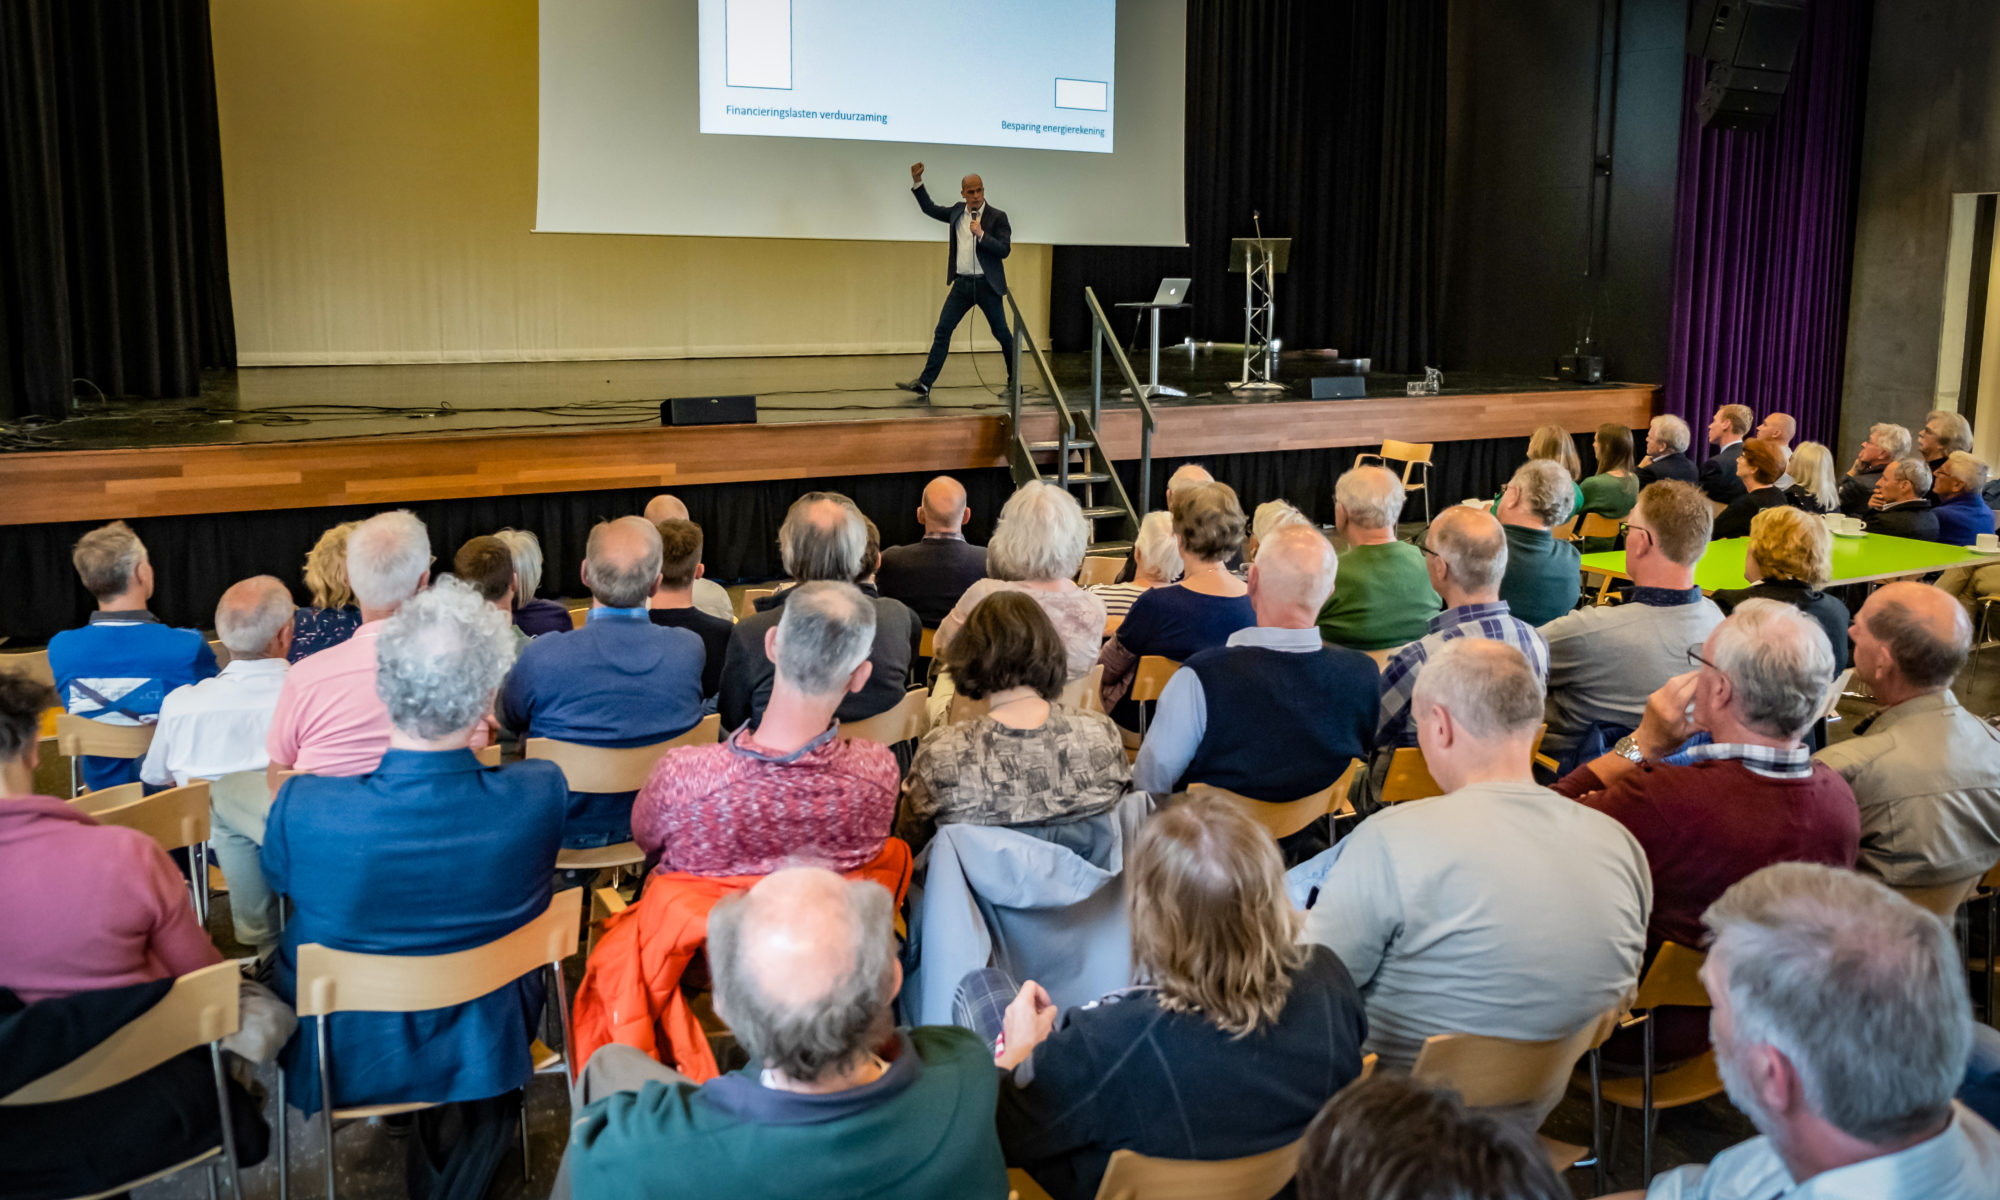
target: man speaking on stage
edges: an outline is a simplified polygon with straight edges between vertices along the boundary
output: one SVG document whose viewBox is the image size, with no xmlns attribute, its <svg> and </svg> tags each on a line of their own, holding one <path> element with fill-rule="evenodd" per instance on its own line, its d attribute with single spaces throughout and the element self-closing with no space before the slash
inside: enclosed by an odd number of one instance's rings
<svg viewBox="0 0 2000 1200">
<path fill-rule="evenodd" d="M 927 398 L 947 356 L 950 340 L 960 322 L 975 305 L 983 312 L 1008 366 L 1010 386 L 1014 359 L 1014 339 L 1009 329 L 1002 298 L 1007 290 L 1003 261 L 1011 251 L 1011 226 L 1005 213 L 986 204 L 983 181 L 976 173 L 965 176 L 961 183 L 961 201 L 947 208 L 933 203 L 923 183 L 924 163 L 912 165 L 913 194 L 923 213 L 949 225 L 951 231 L 947 263 L 947 277 L 949 286 L 926 365 L 918 378 L 895 386 Z"/>
</svg>

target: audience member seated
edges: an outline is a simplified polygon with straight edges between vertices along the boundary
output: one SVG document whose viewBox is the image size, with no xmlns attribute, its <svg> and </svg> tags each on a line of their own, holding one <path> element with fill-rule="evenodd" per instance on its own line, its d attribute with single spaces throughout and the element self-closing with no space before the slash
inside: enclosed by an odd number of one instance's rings
<svg viewBox="0 0 2000 1200">
<path fill-rule="evenodd" d="M 1818 625 L 1794 608 L 1772 600 L 1744 600 L 1690 657 L 1697 669 L 1669 681 L 1653 695 L 1636 733 L 1558 782 L 1554 789 L 1620 821 L 1640 843 L 1651 873 L 1653 902 L 1647 928 L 1648 958 L 1667 941 L 1698 949 L 1702 944 L 1701 914 L 1738 880 L 1773 862 L 1811 862 L 1849 869 L 1855 864 L 1860 834 L 1853 792 L 1834 770 L 1814 763 L 1804 737 L 1819 714 L 1834 673 L 1834 658 Z M 1707 1012 L 1680 1008 L 1656 1016 L 1654 1061 L 1664 1063 L 1690 1058 L 1706 1048 Z M 1642 1063 L 1641 1038 L 1620 1033 L 1605 1049 L 1614 1061 Z"/>
<path fill-rule="evenodd" d="M 1851 784 L 1861 811 L 1861 867 L 1896 887 L 1928 887 L 1969 880 L 2000 863 L 2000 732 L 1961 706 L 1950 686 L 1970 651 L 1971 624 L 1947 594 L 1916 582 L 1887 583 L 1870 596 L 1853 622 L 1855 671 L 1882 707 L 1876 714 L 1857 722 L 1851 737 L 1820 752 L 1817 759 Z"/>
<path fill-rule="evenodd" d="M 1326 1099 L 1359 1076 L 1366 1019 L 1352 977 L 1331 950 L 1299 942 L 1297 913 L 1286 900 L 1281 866 L 1270 836 L 1231 803 L 1209 799 L 1170 807 L 1145 823 L 1127 862 L 1126 905 L 1131 924 L 1135 985 L 1062 1013 L 1034 980 L 1017 987 L 995 968 L 974 972 L 959 990 L 962 1015 L 992 1048 L 1001 1076 L 998 1128 L 1008 1163 L 1026 1170 L 1055 1200 L 1090 1200 L 1116 1150 L 1175 1160 L 1217 1160 L 1261 1153 L 1297 1141 Z"/>
<path fill-rule="evenodd" d="M 883 600 L 871 600 L 850 583 L 816 580 L 788 589 L 784 605 L 738 624 L 736 637 L 761 623 L 766 629 L 761 645 L 774 669 L 768 703 L 753 721 L 740 726 L 723 744 L 672 749 L 659 761 L 632 808 L 632 834 L 657 870 L 716 876 L 768 874 L 801 855 L 808 855 L 837 871 L 854 870 L 878 855 L 894 821 L 900 773 L 894 754 L 880 743 L 837 736 L 836 716 L 846 697 L 863 692 L 872 675 L 871 647 L 879 646 L 877 619 Z"/>
<path fill-rule="evenodd" d="M 1801 443 L 1791 455 L 1787 468 L 1794 481 L 1785 491 L 1787 503 L 1808 513 L 1823 514 L 1838 512 L 1840 508 L 1839 491 L 1832 452 L 1823 444 L 1808 441 Z"/>
<path fill-rule="evenodd" d="M 1979 535 L 1995 533 L 1995 514 L 1981 495 L 1989 474 L 1985 464 L 1966 451 L 1953 451 L 1933 477 L 1934 512 L 1939 528 L 1939 541 L 1954 546 L 1973 546 Z"/>
<path fill-rule="evenodd" d="M 1169 477 L 1164 490 L 1164 505 L 1162 511 L 1171 511 L 1175 497 L 1186 489 L 1214 482 L 1212 475 L 1197 463 L 1186 463 L 1175 470 Z M 1129 583 L 1135 580 L 1136 563 L 1129 555 L 1124 566 L 1116 578 L 1116 583 Z M 1170 583 L 1177 581 L 1176 577 L 1165 581 Z"/>
<path fill-rule="evenodd" d="M 1056 704 L 1067 682 L 1067 658 L 1062 641 L 1043 608 L 1027 593 L 996 592 L 975 607 L 944 658 L 959 695 L 988 702 L 988 713 L 963 722 L 934 726 L 919 745 L 904 780 L 896 833 L 917 850 L 928 842 L 936 824 L 959 822 L 1006 826 L 1073 821 L 1113 809 L 1128 791 L 1133 776 L 1117 728 L 1105 714 Z"/>
<path fill-rule="evenodd" d="M 1766 442 L 1789 456 L 1797 430 L 1797 424 L 1793 416 L 1780 412 L 1771 412 L 1757 426 L 1753 436 L 1757 440 Z"/>
<path fill-rule="evenodd" d="M 267 741 L 271 787 L 275 792 L 283 772 L 294 770 L 325 776 L 364 776 L 375 769 L 390 741 L 390 718 L 377 688 L 377 638 L 385 621 L 429 583 L 432 557 L 428 533 L 422 522 L 405 510 L 379 514 L 359 524 L 349 537 L 347 565 L 349 578 L 364 620 L 351 638 L 294 665 L 282 685 Z"/>
<path fill-rule="evenodd" d="M 699 636 L 686 629 L 662 628 L 649 620 L 648 599 L 661 579 L 662 540 L 656 528 L 640 517 L 625 517 L 595 525 L 589 537 L 581 575 L 594 600 L 585 624 L 568 634 L 533 640 L 507 673 L 495 710 L 501 726 L 524 735 L 602 747 L 629 747 L 656 744 L 686 732 L 702 719 L 701 683 L 706 652 Z M 600 847 L 629 841 L 633 793 L 570 793 L 561 842 L 566 849 Z"/>
<path fill-rule="evenodd" d="M 987 550 L 967 543 L 962 528 L 970 516 L 964 487 L 952 477 L 938 476 L 926 485 L 916 517 L 925 534 L 919 542 L 883 550 L 876 581 L 879 594 L 904 602 L 916 613 L 925 627 L 935 629 L 953 609 L 967 588 L 987 576 Z"/>
<path fill-rule="evenodd" d="M 1594 450 L 1598 473 L 1585 478 L 1580 485 L 1582 501 L 1576 512 L 1623 520 L 1636 502 L 1640 484 L 1634 463 L 1634 447 L 1630 429 L 1616 421 L 1600 424 L 1595 436 Z M 1615 538 L 1581 538 L 1581 552 L 1591 553 L 1614 549 Z"/>
<path fill-rule="evenodd" d="M 493 535 L 481 535 L 468 539 L 453 557 L 452 574 L 478 592 L 483 599 L 511 618 L 515 610 L 514 598 L 518 588 L 511 549 L 505 541 Z M 530 643 L 530 637 L 516 626 L 514 630 L 514 640 L 517 653 Z"/>
<path fill-rule="evenodd" d="M 1739 404 L 1727 404 L 1718 409 L 1707 430 L 1708 440 L 1716 446 L 1716 452 L 1700 464 L 1698 484 L 1711 501 L 1728 505 L 1743 495 L 1744 489 L 1740 476 L 1736 473 L 1736 462 L 1742 451 L 1754 415 L 1749 408 Z"/>
<path fill-rule="evenodd" d="M 701 676 L 701 694 L 705 703 L 713 702 L 719 693 L 721 674 L 734 622 L 717 616 L 695 604 L 693 585 L 698 584 L 704 543 L 703 529 L 692 521 L 675 518 L 657 522 L 656 529 L 662 543 L 661 580 L 648 602 L 648 615 L 653 625 L 690 631 L 701 638 L 704 648 L 704 664 Z"/>
<path fill-rule="evenodd" d="M 1653 418 L 1649 424 L 1646 442 L 1646 456 L 1638 463 L 1637 474 L 1641 489 L 1661 480 L 1673 480 L 1692 484 L 1697 483 L 1699 472 L 1687 453 L 1691 440 L 1691 432 L 1685 421 L 1676 416 L 1661 415 Z"/>
<path fill-rule="evenodd" d="M 1545 685 L 1548 669 L 1548 649 L 1540 633 L 1513 613 L 1499 591 L 1509 558 L 1509 543 L 1499 522 L 1482 509 L 1458 505 L 1437 516 L 1428 528 L 1423 550 L 1432 588 L 1443 598 L 1445 609 L 1431 620 L 1427 634 L 1399 651 L 1383 669 L 1376 742 L 1384 751 L 1417 745 L 1416 732 L 1410 721 L 1410 704 L 1416 681 L 1425 663 L 1443 646 L 1462 638 L 1482 638 L 1507 643 L 1522 653 L 1538 683 Z"/>
<path fill-rule="evenodd" d="M 1907 428 L 1893 423 L 1878 423 L 1871 426 L 1868 439 L 1863 443 L 1854 462 L 1845 473 L 1839 485 L 1840 510 L 1847 515 L 1861 516 L 1865 513 L 1881 475 L 1888 464 L 1911 456 L 1915 449 L 1914 439 Z"/>
<path fill-rule="evenodd" d="M 1311 521 L 1293 505 L 1283 500 L 1271 500 L 1258 505 L 1251 515 L 1249 530 L 1242 552 L 1244 563 L 1253 562 L 1262 542 L 1281 528 L 1292 526 L 1312 527 Z"/>
<path fill-rule="evenodd" d="M 1354 1200 L 1361 1197 L 1403 1200 L 1570 1200 L 1571 1192 L 1555 1174 L 1539 1141 L 1515 1124 L 1465 1106 L 1456 1093 L 1392 1075 L 1378 1075 L 1343 1089 L 1307 1128 L 1295 1182 L 1299 1200 Z"/>
<path fill-rule="evenodd" d="M 1582 475 L 1581 462 L 1572 436 L 1562 426 L 1551 424 L 1539 427 L 1530 437 L 1526 458 L 1530 462 L 1545 461 L 1557 464 L 1570 483 L 1571 501 L 1568 513 L 1582 512 L 1584 497 L 1580 482 Z M 1501 497 L 1496 497 L 1494 504 L 1496 516 Z"/>
<path fill-rule="evenodd" d="M 1830 579 L 1831 538 L 1822 519 L 1797 508 L 1782 507 L 1759 512 L 1752 520 L 1744 570 L 1751 587 L 1716 591 L 1711 600 L 1727 615 L 1747 599 L 1773 599 L 1797 608 L 1819 625 L 1833 651 L 1835 670 L 1845 669 L 1850 660 L 1848 625 L 1851 617 L 1841 600 L 1822 591 Z"/>
<path fill-rule="evenodd" d="M 514 624 L 524 633 L 532 637 L 569 631 L 574 627 L 568 609 L 556 600 L 535 597 L 543 578 L 544 558 L 538 537 L 531 531 L 502 529 L 494 535 L 507 544 L 514 558 L 516 577 Z"/>
<path fill-rule="evenodd" d="M 297 776 L 286 781 L 268 813 L 261 862 L 272 889 L 292 902 L 275 960 L 275 989 L 289 1002 L 295 995 L 297 947 L 310 943 L 375 954 L 434 955 L 482 946 L 542 915 L 549 903 L 567 790 L 559 767 L 539 760 L 485 769 L 469 747 L 514 656 L 508 620 L 455 578 L 411 598 L 391 617 L 366 623 L 357 638 L 380 663 L 373 682 L 392 728 L 378 767 L 358 777 Z M 464 1004 L 415 1013 L 344 1013 L 330 1020 L 335 1107 L 414 1100 L 465 1101 L 496 1097 L 526 1084 L 534 1069 L 529 1052 L 544 996 L 539 974 Z M 285 1052 L 291 1102 L 309 1115 L 321 1105 L 314 1031 L 306 1021 Z M 363 540 L 380 517 L 363 524 L 350 548 L 351 568 L 370 555 Z M 353 572 L 364 612 L 373 608 L 364 569 Z"/>
<path fill-rule="evenodd" d="M 1338 479 L 1335 492 L 1335 530 L 1349 548 L 1340 553 L 1339 579 L 1334 593 L 1316 621 L 1325 641 L 1362 650 L 1397 648 L 1422 636 L 1430 619 L 1440 611 L 1441 601 L 1429 590 L 1422 552 L 1396 538 L 1396 527 L 1404 502 L 1404 488 L 1396 475 L 1380 466 L 1353 467 Z"/>
<path fill-rule="evenodd" d="M 1104 602 L 1108 619 L 1126 617 L 1132 604 L 1141 594 L 1154 588 L 1168 586 L 1180 577 L 1184 568 L 1170 513 L 1164 510 L 1157 510 L 1147 514 L 1142 520 L 1130 557 L 1134 577 L 1128 582 L 1092 585 L 1088 590 Z"/>
<path fill-rule="evenodd" d="M 1570 519 L 1573 485 L 1558 462 L 1532 459 L 1519 468 L 1503 492 L 1496 512 L 1509 546 L 1499 595 L 1522 620 L 1537 626 L 1551 621 L 1575 609 L 1581 593 L 1580 555 L 1574 544 L 1554 538 L 1552 528 Z"/>
<path fill-rule="evenodd" d="M 724 587 L 705 577 L 705 566 L 697 562 L 691 591 L 695 608 L 720 620 L 733 623 L 735 619 L 735 607 Z M 655 526 L 670 520 L 690 521 L 691 517 L 685 503 L 670 494 L 662 494 L 651 498 L 643 513 L 644 519 Z"/>
<path fill-rule="evenodd" d="M 313 653 L 346 640 L 359 626 L 362 619 L 347 577 L 346 563 L 348 538 L 360 522 L 348 521 L 333 526 L 322 534 L 306 557 L 302 577 L 310 597 L 309 606 L 295 613 L 293 638 L 287 659 L 294 663 Z"/>
<path fill-rule="evenodd" d="M 1938 541 L 1940 536 L 1938 516 L 1926 498 L 1931 489 L 1932 473 L 1923 461 L 1913 457 L 1898 460 L 1885 468 L 1862 518 L 1868 533 L 1926 541 Z"/>
<path fill-rule="evenodd" d="M 1963 968 L 1944 923 L 1857 874 L 1810 864 L 1781 864 L 1762 870 L 1731 887 L 1702 918 L 1714 937 L 1702 976 L 1714 1006 L 1711 1019 L 1719 1071 L 1730 1100 L 1763 1135 L 1722 1152 L 1710 1164 L 1683 1166 L 1653 1179 L 1647 1200 L 1761 1200 L 1780 1196 L 1867 1197 L 1871 1200 L 1991 1200 L 2000 1174 L 2000 1133 L 1952 1098 L 1965 1071 L 1973 1027 Z"/>
<path fill-rule="evenodd" d="M 1231 634 L 1225 645 L 1193 654 L 1166 684 L 1134 765 L 1135 786 L 1159 796 L 1182 791 L 1191 783 L 1205 783 L 1262 801 L 1288 802 L 1330 787 L 1353 760 L 1365 758 L 1374 746 L 1379 689 L 1377 665 L 1362 652 L 1322 644 L 1314 620 L 1335 584 L 1338 560 L 1329 541 L 1314 528 L 1292 525 L 1270 535 L 1250 569 L 1248 595 L 1258 623 Z"/>
<path fill-rule="evenodd" d="M 280 691 L 288 672 L 287 652 L 294 635 L 294 607 L 289 590 L 277 578 L 257 575 L 225 590 L 215 612 L 215 628 L 231 659 L 216 677 L 176 689 L 162 703 L 153 740 L 141 769 L 141 780 L 156 787 L 182 786 L 198 780 L 222 781 L 211 788 L 211 843 L 230 892 L 229 908 L 236 940 L 266 956 L 275 947 L 279 924 L 276 903 L 259 866 L 258 855 L 271 796 L 266 776 L 269 759 L 266 743 Z"/>
<path fill-rule="evenodd" d="M 1971 425 L 1958 411 L 1934 410 L 1927 414 L 1926 422 L 1916 434 L 1916 452 L 1934 476 L 1942 468 L 1951 453 L 1958 452 L 1970 452 L 1973 447 Z"/>
<path fill-rule="evenodd" d="M 1235 493 L 1227 484 L 1209 483 L 1183 489 L 1175 495 L 1171 514 L 1175 536 L 1185 569 L 1176 585 L 1154 589 L 1135 599 L 1117 633 L 1103 645 L 1103 698 L 1114 719 L 1124 728 L 1135 729 L 1141 722 L 1137 705 L 1127 699 L 1140 657 L 1152 655 L 1183 662 L 1198 652 L 1226 644 L 1230 635 L 1257 622 L 1246 584 L 1230 573 L 1225 564 L 1242 544 L 1247 524 Z"/>
<path fill-rule="evenodd" d="M 1098 658 L 1107 620 L 1104 600 L 1074 582 L 1091 538 L 1090 526 L 1073 494 L 1053 484 L 1030 480 L 1015 491 L 1004 504 L 987 550 L 988 576 L 971 584 L 937 628 L 933 649 L 943 657 L 973 611 L 988 596 L 1007 591 L 1023 593 L 1040 605 L 1058 632 L 1066 652 L 1066 679 L 1076 680 L 1088 673 Z"/>
<path fill-rule="evenodd" d="M 968 1030 L 952 1027 L 894 1028 L 890 1004 L 903 980 L 891 930 L 895 900 L 876 883 L 849 881 L 817 867 L 779 871 L 714 906 L 706 925 L 715 1010 L 750 1059 L 746 1067 L 697 1085 L 634 1048 L 613 1043 L 592 1054 L 579 1082 L 578 1109 L 557 1187 L 580 1200 L 618 1200 L 640 1194 L 700 1197 L 862 1196 L 914 1200 L 945 1196 L 1005 1200 L 1010 1190 L 995 1130 L 996 1076 L 989 1047 Z"/>
<path fill-rule="evenodd" d="M 1616 731 L 1610 740 L 1637 727 L 1651 693 L 1686 667 L 1685 648 L 1704 641 L 1723 614 L 1693 583 L 1693 570 L 1707 548 L 1714 510 L 1699 490 L 1674 480 L 1646 486 L 1628 519 L 1625 566 L 1635 587 L 1625 604 L 1580 608 L 1540 628 L 1549 651 L 1547 735 L 1542 749 L 1560 761 L 1590 744 L 1598 733 Z"/>
<path fill-rule="evenodd" d="M 1752 518 L 1760 512 L 1789 504 L 1789 497 L 1781 483 L 1786 474 L 1786 460 L 1783 452 L 1768 442 L 1754 439 L 1744 443 L 1735 463 L 1735 471 L 1743 492 L 1714 517 L 1712 537 L 1716 540 L 1748 536 Z"/>
<path fill-rule="evenodd" d="M 1297 870 L 1309 874 L 1330 860 L 1305 926 L 1308 940 L 1330 946 L 1353 974 L 1367 1003 L 1368 1050 L 1381 1055 L 1380 1069 L 1407 1074 L 1429 1035 L 1459 1032 L 1526 1040 L 1566 1037 L 1621 1003 L 1638 981 L 1650 896 L 1646 859 L 1637 841 L 1617 822 L 1534 783 L 1530 749 L 1542 718 L 1542 689 L 1521 652 L 1498 641 L 1463 638 L 1439 648 L 1418 678 L 1411 710 L 1427 765 L 1444 794 L 1391 807 L 1365 820 L 1328 855 Z M 1546 1113 L 1522 1113 L 1532 1129 Z"/>
<path fill-rule="evenodd" d="M 798 584 L 817 581 L 850 584 L 863 572 L 867 536 L 864 518 L 850 499 L 836 493 L 810 492 L 793 503 L 779 532 L 781 558 L 788 575 Z M 904 603 L 861 589 L 874 614 L 871 625 L 873 644 L 867 658 L 871 669 L 841 702 L 837 715 L 840 720 L 855 721 L 887 711 L 901 702 L 920 652 L 922 627 L 915 613 Z M 758 723 L 774 689 L 774 660 L 769 653 L 770 635 L 798 588 L 787 587 L 757 601 L 755 613 L 735 625 L 724 660 L 717 705 L 724 731 Z"/>
</svg>

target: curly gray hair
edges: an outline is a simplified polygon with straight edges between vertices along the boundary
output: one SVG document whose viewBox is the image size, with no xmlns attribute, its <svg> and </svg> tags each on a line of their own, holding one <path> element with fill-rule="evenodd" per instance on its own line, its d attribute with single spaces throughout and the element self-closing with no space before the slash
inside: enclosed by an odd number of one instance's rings
<svg viewBox="0 0 2000 1200">
<path fill-rule="evenodd" d="M 1546 459 L 1533 459 L 1523 464 L 1514 474 L 1509 485 L 1517 489 L 1523 506 L 1541 523 L 1550 527 L 1561 524 L 1568 519 L 1575 505 L 1575 485 L 1566 469 L 1557 461 Z"/>
<path fill-rule="evenodd" d="M 988 548 L 988 570 L 993 578 L 1017 581 L 1039 581 L 1069 579 L 1077 573 L 1090 540 L 1090 528 L 1075 497 L 1065 489 L 1044 481 L 1029 481 L 1017 489 L 1003 506 Z"/>
<path fill-rule="evenodd" d="M 416 738 L 437 739 L 469 728 L 491 709 L 494 694 L 515 659 L 515 644 L 508 616 L 483 599 L 471 586 L 449 575 L 403 604 L 384 624 L 376 642 L 377 669 L 375 687 L 396 729 Z"/>
</svg>

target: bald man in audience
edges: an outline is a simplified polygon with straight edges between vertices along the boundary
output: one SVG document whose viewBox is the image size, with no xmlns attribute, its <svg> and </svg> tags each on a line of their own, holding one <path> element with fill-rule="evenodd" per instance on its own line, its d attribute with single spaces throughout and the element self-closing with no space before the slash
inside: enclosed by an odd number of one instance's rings
<svg viewBox="0 0 2000 1200">
<path fill-rule="evenodd" d="M 939 476 L 926 484 L 916 516 L 924 532 L 922 541 L 882 550 L 874 581 L 878 594 L 903 602 L 915 611 L 926 628 L 935 629 L 972 584 L 986 576 L 986 549 L 968 544 L 962 529 L 971 512 L 964 487 L 950 476 Z"/>
<path fill-rule="evenodd" d="M 1767 443 L 1780 452 L 1780 460 L 1788 462 L 1796 432 L 1796 421 L 1789 414 L 1774 412 L 1767 415 L 1759 424 L 1753 434 L 1753 438 Z M 1781 490 L 1789 488 L 1796 482 L 1790 474 L 1786 471 L 1774 485 Z"/>
<path fill-rule="evenodd" d="M 1950 686 L 1971 650 L 1971 623 L 1957 601 L 1939 589 L 1915 582 L 1894 582 L 1871 594 L 1851 625 L 1856 676 L 1867 685 L 1882 709 L 1856 723 L 1853 736 L 1819 752 L 1816 759 L 1848 780 L 1861 810 L 1861 868 L 1895 887 L 1927 887 L 1968 882 L 2000 862 L 2000 732 L 1961 706 Z"/>
<path fill-rule="evenodd" d="M 735 611 L 725 587 L 705 578 L 705 565 L 696 563 L 692 594 L 695 608 L 725 621 L 735 622 Z M 643 513 L 644 520 L 655 525 L 668 520 L 691 520 L 687 505 L 672 494 L 662 494 L 651 498 Z"/>
<path fill-rule="evenodd" d="M 1161 511 L 1170 511 L 1176 494 L 1186 489 L 1208 483 L 1214 482 L 1213 475 L 1198 463 L 1185 463 L 1169 476 L 1165 490 L 1165 499 Z M 1134 582 L 1137 577 L 1135 561 L 1129 554 L 1114 582 L 1122 584 Z M 1233 555 L 1227 564 L 1229 569 L 1236 570 L 1241 564 L 1240 555 Z"/>
<path fill-rule="evenodd" d="M 574 631 L 536 639 L 521 653 L 501 686 L 495 708 L 502 726 L 525 735 L 611 748 L 654 744 L 685 733 L 703 717 L 702 681 L 706 652 L 702 638 L 691 630 L 654 625 L 646 605 L 662 577 L 662 540 L 656 526 L 637 516 L 597 524 L 590 534 L 582 576 L 594 599 L 585 624 Z M 633 793 L 571 793 L 563 834 L 564 848 L 592 848 L 629 841 Z"/>
<path fill-rule="evenodd" d="M 970 1030 L 954 1027 L 894 1028 L 891 1004 L 903 977 L 894 949 L 892 897 L 876 883 L 846 880 L 818 866 L 779 870 L 717 905 L 709 917 L 707 946 L 716 1010 L 750 1059 L 746 1067 L 698 1085 L 632 1047 L 613 1042 L 594 1053 L 579 1079 L 579 1106 L 554 1195 L 599 1200 L 644 1195 L 696 1197 L 851 1196 L 920 1200 L 944 1196 L 1004 1200 L 1010 1190 L 995 1125 L 999 1078 L 991 1047 Z"/>
</svg>

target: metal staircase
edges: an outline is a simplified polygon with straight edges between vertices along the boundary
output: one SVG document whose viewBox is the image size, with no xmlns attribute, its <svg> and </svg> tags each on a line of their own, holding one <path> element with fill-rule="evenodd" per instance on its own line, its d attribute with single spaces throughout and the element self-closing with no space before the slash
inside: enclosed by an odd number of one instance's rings
<svg viewBox="0 0 2000 1200">
<path fill-rule="evenodd" d="M 1088 554 L 1109 555 L 1126 553 L 1135 539 L 1150 491 L 1151 441 L 1157 422 L 1154 410 L 1091 289 L 1085 288 L 1085 298 L 1092 317 L 1092 394 L 1089 414 L 1071 408 L 1011 294 L 1006 299 L 1013 316 L 1014 360 L 1010 365 L 1008 456 L 1016 486 L 1036 478 L 1075 491 L 1093 532 Z M 1141 411 L 1141 435 L 1138 480 L 1139 504 L 1135 506 L 1101 443 L 1104 351 L 1106 345 Z M 1055 410 L 1056 439 L 1029 442 L 1022 423 L 1021 361 L 1023 347 L 1029 352 Z"/>
</svg>

